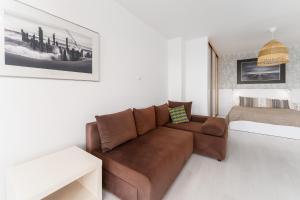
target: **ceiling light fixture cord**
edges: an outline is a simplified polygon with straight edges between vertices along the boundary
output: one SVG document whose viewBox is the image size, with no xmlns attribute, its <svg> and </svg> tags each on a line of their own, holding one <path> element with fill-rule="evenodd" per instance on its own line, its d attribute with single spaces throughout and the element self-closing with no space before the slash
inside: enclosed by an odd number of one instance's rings
<svg viewBox="0 0 300 200">
<path fill-rule="evenodd" d="M 275 27 L 273 27 L 268 30 L 271 32 L 272 36 L 272 41 L 274 38 L 274 34 L 277 28 Z"/>
</svg>

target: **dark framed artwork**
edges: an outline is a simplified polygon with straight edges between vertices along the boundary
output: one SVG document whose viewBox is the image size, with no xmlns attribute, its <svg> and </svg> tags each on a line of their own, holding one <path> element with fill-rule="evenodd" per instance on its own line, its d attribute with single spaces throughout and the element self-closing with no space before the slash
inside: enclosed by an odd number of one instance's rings
<svg viewBox="0 0 300 200">
<path fill-rule="evenodd" d="M 286 81 L 286 72 L 285 74 L 286 69 L 285 64 L 278 65 L 265 67 L 261 67 L 257 66 L 257 57 L 252 59 L 238 60 L 237 63 L 237 84 L 260 84 L 281 83 L 285 83 Z"/>
<path fill-rule="evenodd" d="M 78 80 L 99 81 L 99 61 L 100 52 L 99 54 L 100 37 L 98 33 L 94 31 L 44 11 L 18 1 L 13 1 L 4 9 L 4 33 L 0 43 L 1 48 L 0 53 L 4 55 L 4 59 L 1 63 L 0 70 L 0 76 L 26 77 L 39 78 L 64 79 Z"/>
</svg>

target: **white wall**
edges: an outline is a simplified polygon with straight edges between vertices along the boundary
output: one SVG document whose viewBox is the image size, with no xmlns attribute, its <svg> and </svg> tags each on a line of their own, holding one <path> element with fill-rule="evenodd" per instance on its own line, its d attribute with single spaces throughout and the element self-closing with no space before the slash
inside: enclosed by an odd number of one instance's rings
<svg viewBox="0 0 300 200">
<path fill-rule="evenodd" d="M 101 64 L 101 82 L 91 82 L 37 79 L 0 77 L 0 128 L 1 140 L 0 181 L 0 200 L 4 199 L 3 174 L 7 166 L 28 160 L 44 154 L 59 150 L 72 145 L 85 146 L 85 124 L 94 120 L 94 115 L 114 112 L 130 107 L 142 107 L 165 102 L 167 98 L 167 65 L 166 60 L 167 44 L 165 39 L 159 34 L 112 0 L 87 0 L 83 1 L 65 0 L 23 0 L 28 4 L 89 28 L 100 33 L 101 37 L 101 50 L 100 54 Z M 4 4 L 1 0 L 0 10 L 2 22 Z M 4 29 L 1 22 L 0 29 Z M 7 4 L 10 0 L 5 0 Z M 2 54 L 0 59 L 4 59 Z M 140 75 L 141 80 L 137 79 Z"/>
<path fill-rule="evenodd" d="M 222 116 L 226 116 L 229 112 L 233 106 L 234 105 L 233 96 L 233 90 L 231 89 L 219 89 L 219 115 Z"/>
<path fill-rule="evenodd" d="M 168 92 L 168 99 L 177 101 L 181 101 L 183 97 L 183 74 L 184 70 L 183 61 L 183 53 L 184 51 L 183 46 L 183 42 L 182 38 L 178 37 L 173 39 L 168 40 Z"/>
<path fill-rule="evenodd" d="M 193 101 L 192 111 L 194 114 L 209 115 L 209 110 L 210 106 L 208 96 L 209 98 L 209 80 L 210 72 L 208 60 L 208 39 L 209 38 L 205 37 L 195 39 L 186 41 L 185 46 L 185 86 L 184 88 L 185 100 L 189 101 Z"/>
<path fill-rule="evenodd" d="M 206 37 L 196 38 L 198 39 L 185 40 L 179 37 L 172 39 L 168 40 L 168 98 L 173 100 L 182 101 L 193 101 L 192 114 L 209 115 L 209 111 L 210 103 L 209 98 L 210 68 L 209 70 L 208 38 Z"/>
<path fill-rule="evenodd" d="M 292 103 L 296 103 L 300 105 L 300 89 L 294 89 L 290 90 L 290 95 L 291 101 Z"/>
</svg>

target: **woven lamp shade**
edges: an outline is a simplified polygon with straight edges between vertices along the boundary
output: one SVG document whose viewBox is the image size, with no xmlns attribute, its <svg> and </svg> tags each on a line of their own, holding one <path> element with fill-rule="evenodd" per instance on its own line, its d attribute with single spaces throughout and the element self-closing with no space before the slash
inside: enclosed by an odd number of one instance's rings
<svg viewBox="0 0 300 200">
<path fill-rule="evenodd" d="M 263 47 L 259 52 L 257 66 L 272 66 L 276 65 L 285 64 L 289 62 L 288 53 L 288 48 L 278 41 L 273 39 L 274 40 L 272 40 L 263 46 Z"/>
</svg>

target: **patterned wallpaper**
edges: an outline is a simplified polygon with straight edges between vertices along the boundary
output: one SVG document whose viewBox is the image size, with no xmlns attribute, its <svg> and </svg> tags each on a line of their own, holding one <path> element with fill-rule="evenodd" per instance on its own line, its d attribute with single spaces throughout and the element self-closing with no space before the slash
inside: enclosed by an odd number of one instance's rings
<svg viewBox="0 0 300 200">
<path fill-rule="evenodd" d="M 226 55 L 222 55 L 219 60 L 219 88 L 222 89 L 300 89 L 300 46 L 289 47 L 289 62 L 286 66 L 286 84 L 243 84 L 237 85 L 237 60 L 253 58 L 257 57 L 258 52 L 239 53 L 235 54 Z"/>
</svg>

